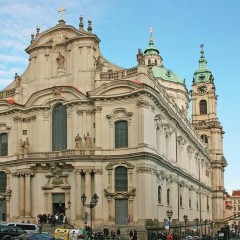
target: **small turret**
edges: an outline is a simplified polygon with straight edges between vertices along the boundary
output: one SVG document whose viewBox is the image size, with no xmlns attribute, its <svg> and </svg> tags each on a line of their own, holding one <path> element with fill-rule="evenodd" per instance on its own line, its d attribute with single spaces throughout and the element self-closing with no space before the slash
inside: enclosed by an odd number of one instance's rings
<svg viewBox="0 0 240 240">
<path fill-rule="evenodd" d="M 163 67 L 163 63 L 162 62 L 163 60 L 159 53 L 159 51 L 154 45 L 154 41 L 152 35 L 153 30 L 154 29 L 150 28 L 150 35 L 149 44 L 148 48 L 144 51 L 145 57 L 145 65 L 146 65 L 151 68 L 154 66 Z"/>
<path fill-rule="evenodd" d="M 84 31 L 83 16 L 81 15 L 79 18 L 80 22 L 79 23 L 79 31 L 82 32 Z"/>
<path fill-rule="evenodd" d="M 207 60 L 205 59 L 203 47 L 205 46 L 202 44 L 200 45 L 201 49 L 201 54 L 199 62 L 199 66 L 195 73 L 194 72 L 193 80 L 193 84 L 197 84 L 201 82 L 213 82 L 214 80 L 214 78 L 210 70 L 208 69 L 207 64 Z"/>
</svg>

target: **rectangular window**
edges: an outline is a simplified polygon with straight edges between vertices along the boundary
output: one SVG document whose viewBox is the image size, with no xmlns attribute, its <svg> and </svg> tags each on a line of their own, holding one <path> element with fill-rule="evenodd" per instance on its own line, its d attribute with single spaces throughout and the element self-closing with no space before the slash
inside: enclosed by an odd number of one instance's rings
<svg viewBox="0 0 240 240">
<path fill-rule="evenodd" d="M 27 130 L 23 130 L 23 135 L 27 135 Z"/>
</svg>

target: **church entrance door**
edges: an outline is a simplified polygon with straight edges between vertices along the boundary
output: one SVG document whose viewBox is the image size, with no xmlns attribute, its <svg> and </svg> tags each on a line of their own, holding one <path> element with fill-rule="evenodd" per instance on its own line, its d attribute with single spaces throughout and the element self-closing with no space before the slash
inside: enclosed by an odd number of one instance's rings
<svg viewBox="0 0 240 240">
<path fill-rule="evenodd" d="M 115 223 L 118 225 L 122 225 L 127 224 L 126 221 L 128 214 L 128 199 L 116 199 L 115 202 Z"/>
</svg>

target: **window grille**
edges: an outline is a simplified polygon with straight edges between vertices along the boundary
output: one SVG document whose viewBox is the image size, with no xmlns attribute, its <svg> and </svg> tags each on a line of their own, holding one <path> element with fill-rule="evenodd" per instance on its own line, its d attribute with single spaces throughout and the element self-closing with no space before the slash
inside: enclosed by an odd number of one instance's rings
<svg viewBox="0 0 240 240">
<path fill-rule="evenodd" d="M 59 104 L 55 106 L 53 110 L 52 121 L 52 150 L 54 151 L 58 151 L 65 150 L 67 147 L 67 118 L 66 107 L 61 104 Z"/>
<path fill-rule="evenodd" d="M 0 136 L 0 156 L 7 156 L 8 154 L 8 137 L 7 133 L 2 133 Z"/>
<path fill-rule="evenodd" d="M 115 148 L 123 148 L 128 147 L 128 122 L 126 121 L 120 121 L 115 123 Z"/>
<path fill-rule="evenodd" d="M 121 192 L 128 191 L 128 172 L 126 167 L 120 166 L 115 169 L 115 191 L 117 192 Z"/>
</svg>

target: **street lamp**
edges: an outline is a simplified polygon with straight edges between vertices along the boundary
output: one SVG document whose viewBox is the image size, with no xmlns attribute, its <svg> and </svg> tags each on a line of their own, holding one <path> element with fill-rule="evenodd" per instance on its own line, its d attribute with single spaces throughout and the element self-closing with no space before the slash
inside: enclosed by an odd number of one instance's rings
<svg viewBox="0 0 240 240">
<path fill-rule="evenodd" d="M 96 193 L 92 196 L 92 201 L 88 204 L 85 203 L 87 198 L 87 196 L 83 193 L 82 197 L 81 195 L 81 200 L 83 204 L 83 206 L 88 207 L 86 208 L 90 208 L 90 213 L 91 219 L 90 224 L 91 222 L 91 233 L 90 237 L 92 240 L 92 233 L 93 235 L 92 228 L 92 209 L 96 206 L 98 202 L 98 198 L 99 198 Z"/>
<path fill-rule="evenodd" d="M 172 217 L 173 213 L 173 211 L 171 210 L 167 210 L 167 212 L 166 213 L 169 220 L 169 233 L 170 231 L 170 221 Z"/>
<path fill-rule="evenodd" d="M 197 218 L 195 219 L 197 226 L 197 237 L 198 235 L 198 229 L 199 219 Z"/>
<path fill-rule="evenodd" d="M 186 215 L 183 216 L 183 217 L 185 225 L 185 237 L 186 235 L 186 224 L 188 220 L 188 216 Z"/>
<path fill-rule="evenodd" d="M 204 220 L 205 228 L 205 237 L 207 235 L 206 226 L 208 222 L 208 220 L 206 219 Z"/>
</svg>

